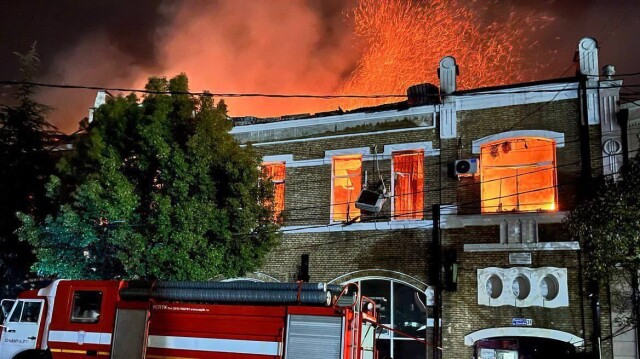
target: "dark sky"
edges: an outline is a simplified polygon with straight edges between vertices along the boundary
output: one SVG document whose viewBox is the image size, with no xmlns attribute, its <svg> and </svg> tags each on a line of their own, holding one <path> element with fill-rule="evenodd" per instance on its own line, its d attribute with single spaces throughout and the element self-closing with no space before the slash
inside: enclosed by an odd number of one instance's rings
<svg viewBox="0 0 640 359">
<path fill-rule="evenodd" d="M 352 25 L 346 16 L 356 0 L 305 0 L 295 1 L 203 0 L 177 1 L 127 0 L 96 1 L 76 0 L 39 1 L 31 0 L 5 0 L 0 2 L 0 80 L 16 80 L 20 78 L 14 51 L 26 52 L 35 41 L 42 61 L 40 81 L 75 84 L 128 87 L 143 85 L 146 77 L 155 74 L 171 75 L 194 68 L 215 73 L 215 84 L 205 83 L 209 89 L 219 92 L 305 92 L 335 89 L 353 69 L 360 55 L 353 42 Z M 558 77 L 570 64 L 579 39 L 585 36 L 596 37 L 600 46 L 600 66 L 609 63 L 615 64 L 619 73 L 640 72 L 640 0 L 477 0 L 458 3 L 471 5 L 487 23 L 496 15 L 506 11 L 527 11 L 551 18 L 547 26 L 534 32 L 537 45 L 528 55 L 532 63 L 545 62 L 545 78 Z M 66 132 L 71 132 L 93 102 L 95 91 L 45 90 L 40 93 L 40 99 L 56 108 L 51 121 Z M 11 88 L 1 88 L 0 102 L 8 102 Z M 247 106 L 241 115 L 259 111 L 260 102 L 255 102 L 254 106 Z M 304 103 L 290 111 L 304 111 Z M 296 61 L 286 62 L 283 58 L 291 59 L 293 53 Z M 190 72 L 191 80 L 201 74 Z"/>
</svg>

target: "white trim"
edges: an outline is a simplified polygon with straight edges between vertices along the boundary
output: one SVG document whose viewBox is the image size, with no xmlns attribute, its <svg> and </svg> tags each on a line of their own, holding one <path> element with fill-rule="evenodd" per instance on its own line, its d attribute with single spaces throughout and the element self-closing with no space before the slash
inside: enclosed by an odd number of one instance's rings
<svg viewBox="0 0 640 359">
<path fill-rule="evenodd" d="M 262 162 L 285 162 L 287 168 L 306 167 L 327 165 L 331 165 L 333 156 L 346 155 L 362 155 L 362 161 L 373 161 L 376 157 L 371 151 L 369 147 L 352 148 L 331 150 L 325 151 L 324 157 L 320 158 L 300 160 L 294 160 L 293 154 L 286 154 L 263 156 Z M 432 141 L 426 141 L 422 142 L 390 144 L 384 146 L 384 151 L 376 155 L 378 160 L 386 160 L 390 159 L 393 152 L 409 150 L 423 150 L 425 157 L 437 156 L 441 153 L 439 149 L 433 149 L 433 145 Z"/>
<path fill-rule="evenodd" d="M 342 284 L 351 283 L 363 280 L 384 280 L 401 283 L 401 284 L 406 285 L 413 288 L 418 291 L 425 291 L 429 286 L 424 282 L 412 276 L 405 274 L 401 272 L 383 269 L 366 269 L 364 270 L 360 270 L 347 273 L 335 278 L 327 283 L 333 283 L 337 282 Z M 340 280 L 348 276 L 357 275 L 357 273 L 361 273 L 363 272 L 379 272 L 383 274 L 388 273 L 393 275 L 405 277 L 410 278 L 418 283 L 425 288 L 424 290 L 419 288 L 415 285 L 408 282 L 404 280 L 393 277 L 387 276 L 381 275 L 383 276 L 368 276 L 358 277 L 349 280 L 345 282 L 340 282 Z"/>
<path fill-rule="evenodd" d="M 280 162 L 289 163 L 294 162 L 293 155 L 291 154 L 285 154 L 283 155 L 277 155 L 263 156 L 262 163 Z"/>
<path fill-rule="evenodd" d="M 464 252 L 492 252 L 515 251 L 557 251 L 576 250 L 580 250 L 580 245 L 578 241 L 566 241 L 562 242 L 549 242 L 527 243 L 514 243 L 510 244 L 494 243 L 470 244 L 464 244 Z"/>
<path fill-rule="evenodd" d="M 340 115 L 302 119 L 272 122 L 268 123 L 249 125 L 235 126 L 229 133 L 233 135 L 237 134 L 280 129 L 315 126 L 358 121 L 369 121 L 388 118 L 395 118 L 405 116 L 430 115 L 435 112 L 435 105 L 413 107 L 403 111 L 395 110 L 383 111 L 371 113 L 372 112 L 362 112 Z M 429 128 L 433 128 L 431 125 Z"/>
<path fill-rule="evenodd" d="M 465 111 L 536 103 L 574 99 L 578 98 L 578 82 L 568 82 L 566 83 L 542 84 L 529 86 L 506 88 L 481 92 L 475 92 L 471 94 L 449 95 L 448 97 L 455 101 L 455 107 L 457 111 Z M 282 121 L 259 124 L 236 126 L 229 133 L 233 135 L 247 133 L 271 130 L 277 130 L 298 127 L 303 127 L 360 121 L 369 121 L 394 117 L 424 115 L 431 115 L 437 111 L 440 105 L 425 105 L 427 106 L 412 107 L 405 110 L 395 110 L 375 112 L 360 112 L 341 115 Z M 432 126 L 420 128 L 420 129 L 433 128 Z"/>
<path fill-rule="evenodd" d="M 544 102 L 554 102 L 578 98 L 578 82 L 569 82 L 565 83 L 545 84 L 521 87 L 506 88 L 481 92 L 475 92 L 471 95 L 467 96 L 464 94 L 457 96 L 453 95 L 448 97 L 455 97 L 457 111 L 463 111 L 483 109 L 518 105 L 539 103 Z"/>
<path fill-rule="evenodd" d="M 433 220 L 397 220 L 399 221 L 383 222 L 368 222 L 362 223 L 358 222 L 345 226 L 335 224 L 317 225 L 285 226 L 281 228 L 283 234 L 300 233 L 323 233 L 336 232 L 359 231 L 386 230 L 415 229 L 431 229 L 433 226 Z"/>
<path fill-rule="evenodd" d="M 273 141 L 252 143 L 252 146 L 257 147 L 257 146 L 278 145 L 292 143 L 315 141 L 321 140 L 334 139 L 353 137 L 365 136 L 382 134 L 395 133 L 426 130 L 435 128 L 435 124 L 434 126 L 416 127 L 398 129 L 379 131 L 366 132 L 349 134 L 337 135 L 314 137 L 298 139 L 293 139 Z M 240 147 L 246 147 L 246 144 L 241 144 Z"/>
<path fill-rule="evenodd" d="M 564 147 L 565 141 L 565 137 L 564 133 L 542 130 L 519 130 L 515 131 L 509 131 L 491 135 L 472 141 L 472 154 L 480 154 L 481 146 L 485 144 L 504 139 L 520 137 L 539 137 L 554 140 L 556 143 L 556 147 L 560 148 Z"/>
<path fill-rule="evenodd" d="M 360 147 L 356 148 L 350 148 L 330 150 L 325 150 L 324 161 L 330 161 L 336 156 L 340 156 L 359 155 L 363 156 L 372 154 L 369 147 Z"/>
<path fill-rule="evenodd" d="M 538 224 L 557 223 L 561 223 L 570 212 L 565 211 L 551 212 L 525 212 L 505 213 L 499 212 L 493 213 L 479 214 L 461 215 L 457 214 L 457 205 L 441 205 L 441 211 L 442 220 L 441 225 L 442 229 L 460 228 L 468 226 L 486 226 L 499 225 L 504 221 L 511 221 L 517 219 L 522 221 L 532 219 Z"/>
<path fill-rule="evenodd" d="M 94 344 L 105 345 L 111 345 L 111 340 L 112 334 L 110 333 L 95 332 L 73 331 L 64 331 L 50 330 L 48 341 L 51 342 L 74 343 Z"/>
<path fill-rule="evenodd" d="M 277 356 L 279 354 L 279 342 L 226 339 L 219 339 L 195 337 L 163 336 L 155 335 L 148 336 L 148 347 L 152 348 L 171 349 L 230 353 Z"/>
<path fill-rule="evenodd" d="M 402 143 L 385 145 L 383 152 L 378 154 L 378 156 L 388 157 L 392 156 L 394 152 L 409 151 L 416 151 L 423 150 L 426 158 L 430 152 L 438 151 L 440 150 L 434 150 L 433 147 L 432 141 L 423 141 L 425 142 Z"/>
<path fill-rule="evenodd" d="M 520 327 L 500 327 L 496 328 L 490 328 L 479 330 L 469 334 L 464 337 L 464 344 L 467 346 L 472 346 L 478 340 L 496 337 L 532 337 L 552 339 L 572 344 L 577 347 L 582 347 L 584 344 L 584 339 L 566 332 L 552 329 Z"/>
</svg>

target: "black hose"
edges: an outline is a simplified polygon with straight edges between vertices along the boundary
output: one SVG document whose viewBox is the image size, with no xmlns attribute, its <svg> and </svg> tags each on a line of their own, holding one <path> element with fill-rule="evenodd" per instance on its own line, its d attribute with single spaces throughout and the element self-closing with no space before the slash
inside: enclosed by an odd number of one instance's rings
<svg viewBox="0 0 640 359">
<path fill-rule="evenodd" d="M 202 302 L 225 303 L 255 303 L 278 304 L 294 304 L 319 305 L 328 306 L 331 302 L 331 291 L 311 291 L 285 290 L 246 290 L 224 289 L 195 289 L 173 288 L 155 288 L 150 291 L 148 288 L 125 288 L 120 291 L 120 295 L 123 300 L 147 300 L 151 299 L 167 301 Z"/>
<path fill-rule="evenodd" d="M 219 282 L 209 281 L 205 282 L 191 281 L 159 281 L 155 283 L 154 288 L 169 288 L 192 289 L 205 289 L 228 290 L 282 290 L 323 291 L 329 290 L 332 292 L 339 293 L 343 287 L 336 285 L 328 285 L 324 283 L 269 283 L 259 282 L 239 281 Z"/>
</svg>

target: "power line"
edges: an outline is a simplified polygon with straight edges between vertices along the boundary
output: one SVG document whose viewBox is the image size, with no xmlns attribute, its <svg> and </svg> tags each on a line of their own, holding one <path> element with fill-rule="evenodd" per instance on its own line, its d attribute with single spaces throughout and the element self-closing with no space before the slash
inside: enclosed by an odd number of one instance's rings
<svg viewBox="0 0 640 359">
<path fill-rule="evenodd" d="M 326 99 L 353 98 L 371 99 L 390 98 L 406 98 L 407 94 L 374 94 L 370 95 L 354 94 L 332 95 L 300 94 L 249 93 L 217 93 L 205 91 L 201 92 L 181 91 L 157 91 L 145 89 L 88 85 L 77 85 L 45 83 L 26 81 L 0 80 L 0 85 L 14 86 L 15 85 L 25 85 L 39 87 L 66 89 L 77 89 L 101 91 L 128 92 L 151 94 L 186 95 L 212 97 L 223 97 L 227 98 L 242 97 L 288 98 L 303 98 Z M 575 91 L 575 89 L 568 89 L 568 83 L 563 89 L 555 90 L 511 90 L 507 91 L 501 90 L 487 90 L 477 89 L 477 91 L 471 92 L 454 93 L 453 96 L 460 97 L 476 96 L 496 94 L 518 94 L 541 93 L 551 93 L 567 91 Z M 597 87 L 591 87 L 585 88 L 595 90 L 600 89 L 604 89 L 628 87 L 640 87 L 640 85 L 618 85 L 602 87 L 598 85 Z M 435 94 L 425 96 L 438 97 L 441 95 Z"/>
<path fill-rule="evenodd" d="M 345 239 L 338 239 L 340 240 L 327 241 L 322 243 L 308 244 L 295 247 L 287 246 L 284 251 L 296 250 L 321 247 L 326 245 L 341 244 L 345 243 Z M 581 182 L 580 180 L 570 182 L 534 190 L 527 192 L 533 192 L 577 184 Z M 458 204 L 453 204 L 445 207 L 462 206 L 472 204 L 476 204 L 484 200 L 478 200 L 480 201 L 475 201 Z M 331 223 L 323 226 L 310 226 L 309 228 L 333 227 L 338 225 L 342 226 L 342 223 Z M 281 233 L 301 231 L 302 230 L 307 229 L 307 227 L 302 227 L 289 230 L 280 230 Z M 369 240 L 370 236 L 363 236 L 357 237 L 357 236 L 351 239 L 352 241 L 359 240 Z M 618 171 L 610 174 L 604 174 L 597 177 L 601 178 L 616 175 L 622 173 Z M 420 213 L 428 214 L 432 212 L 431 209 L 426 209 L 422 211 L 416 211 L 416 213 Z M 431 228 L 431 225 L 426 225 L 422 228 Z M 498 199 L 506 196 L 493 198 L 490 200 Z M 454 214 L 441 214 L 443 216 L 452 215 Z M 522 213 L 531 213 L 529 212 L 519 212 Z M 601 166 L 600 169 L 605 167 Z"/>
<path fill-rule="evenodd" d="M 501 177 L 489 180 L 451 186 L 432 188 L 428 188 L 419 192 L 413 192 L 402 194 L 405 195 L 412 195 L 420 193 L 439 192 L 446 190 L 458 190 L 465 187 L 476 186 L 496 181 L 501 181 L 505 179 L 520 177 L 522 175 L 513 175 Z M 329 207 L 348 204 L 353 202 L 352 201 L 348 202 L 337 203 L 320 206 L 312 206 L 288 208 L 283 209 L 287 213 L 292 213 L 289 211 L 299 211 L 313 209 L 321 209 L 324 207 Z M 581 160 L 570 162 L 559 165 L 553 167 L 554 170 L 570 166 L 574 166 L 580 164 Z M 550 169 L 542 169 L 526 173 L 527 175 L 539 172 L 547 171 Z M 594 157 L 593 159 L 602 159 L 609 156 L 605 156 Z M 630 154 L 636 152 L 640 151 L 640 150 L 629 151 Z M 393 198 L 397 196 L 391 194 L 388 198 Z"/>
</svg>

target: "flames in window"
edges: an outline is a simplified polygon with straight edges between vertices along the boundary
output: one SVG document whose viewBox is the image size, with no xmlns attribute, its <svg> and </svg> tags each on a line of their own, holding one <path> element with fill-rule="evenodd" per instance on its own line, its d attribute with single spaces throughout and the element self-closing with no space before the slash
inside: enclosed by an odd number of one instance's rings
<svg viewBox="0 0 640 359">
<path fill-rule="evenodd" d="M 273 202 L 274 216 L 276 220 L 279 220 L 281 214 L 284 208 L 285 182 L 285 176 L 286 172 L 285 163 L 279 162 L 273 163 L 263 163 L 262 169 L 266 177 L 270 179 L 274 184 L 274 198 Z M 265 205 L 269 206 L 273 203 L 267 203 Z"/>
<path fill-rule="evenodd" d="M 557 211 L 557 205 L 555 147 L 555 141 L 547 139 L 526 137 L 506 139 L 486 144 L 481 147 L 481 156 L 480 160 L 481 172 L 481 184 L 482 212 L 529 211 Z"/>
<path fill-rule="evenodd" d="M 345 221 L 354 219 L 360 215 L 360 210 L 355 207 L 355 203 L 361 191 L 362 163 L 362 157 L 359 155 L 352 156 L 337 156 L 333 158 L 332 175 L 332 221 Z"/>
<path fill-rule="evenodd" d="M 393 154 L 394 178 L 394 219 L 398 220 L 413 219 L 423 219 L 424 203 L 424 193 L 423 189 L 424 185 L 424 151 L 414 151 L 412 152 L 399 152 Z"/>
</svg>

